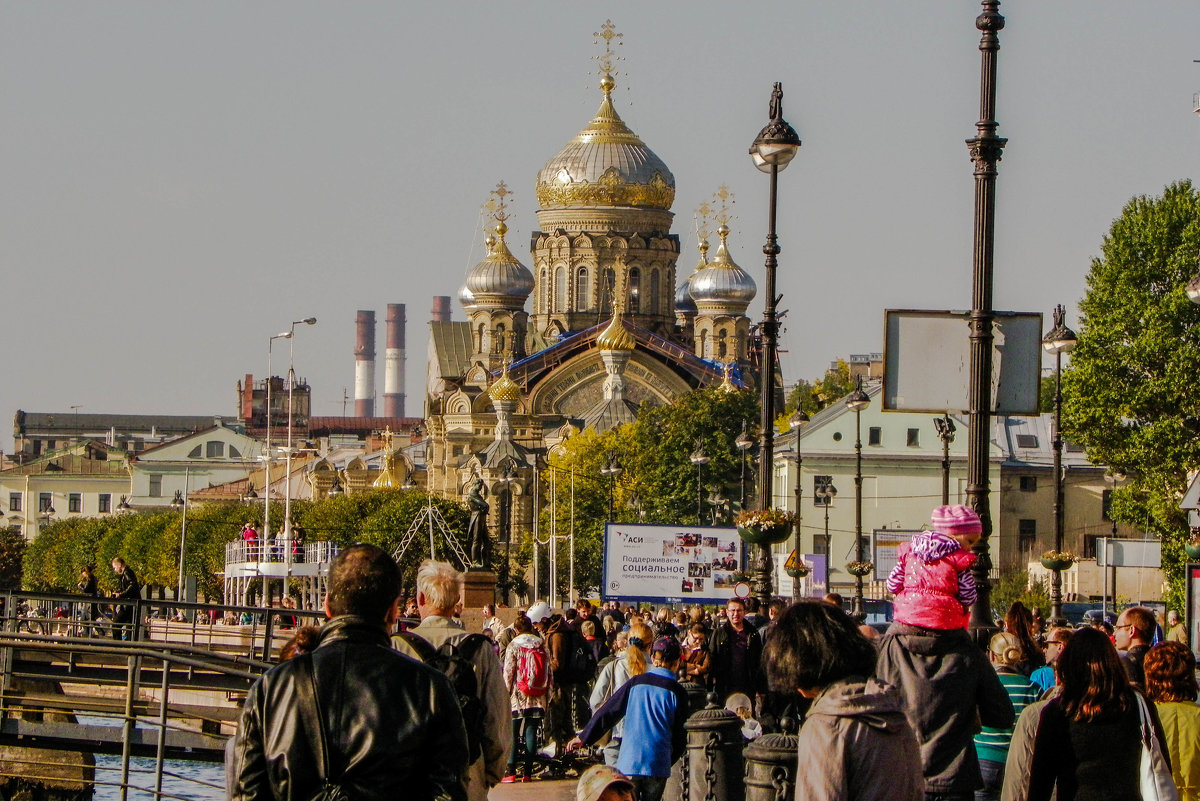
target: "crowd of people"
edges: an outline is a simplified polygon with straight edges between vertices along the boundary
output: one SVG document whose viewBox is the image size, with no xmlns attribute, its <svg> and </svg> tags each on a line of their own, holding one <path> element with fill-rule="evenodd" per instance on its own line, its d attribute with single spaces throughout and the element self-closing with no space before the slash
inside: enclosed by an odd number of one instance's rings
<svg viewBox="0 0 1200 801">
<path fill-rule="evenodd" d="M 356 545 L 341 552 L 330 569 L 325 626 L 298 628 L 282 663 L 259 679 L 248 697 L 227 764 L 231 799 L 308 797 L 298 789 L 337 785 L 353 797 L 380 798 L 402 784 L 406 797 L 484 800 L 497 783 L 532 782 L 566 768 L 579 777 L 578 801 L 660 801 L 684 745 L 690 693 L 713 692 L 739 719 L 745 740 L 798 723 L 795 801 L 1041 801 L 1130 801 L 1151 797 L 1200 801 L 1200 726 L 1195 659 L 1176 616 L 1160 642 L 1154 614 L 1140 606 L 1124 610 L 1112 627 L 1048 628 L 1025 606 L 1015 602 L 984 650 L 967 633 L 965 609 L 974 599 L 970 550 L 982 526 L 966 506 L 936 509 L 929 529 L 902 548 L 889 584 L 896 597 L 896 619 L 883 635 L 845 613 L 838 595 L 789 605 L 778 599 L 761 611 L 753 599 L 731 599 L 721 608 L 648 609 L 583 601 L 559 611 L 540 601 L 515 613 L 484 607 L 481 631 L 469 632 L 460 620 L 462 576 L 448 564 L 426 561 L 417 572 L 417 597 L 403 604 L 395 562 L 374 546 Z M 318 714 L 301 714 L 311 698 Z"/>
</svg>

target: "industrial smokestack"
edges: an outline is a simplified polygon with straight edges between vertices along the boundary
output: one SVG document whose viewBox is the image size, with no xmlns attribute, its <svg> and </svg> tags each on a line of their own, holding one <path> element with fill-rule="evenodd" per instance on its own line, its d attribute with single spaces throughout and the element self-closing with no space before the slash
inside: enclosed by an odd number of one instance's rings
<svg viewBox="0 0 1200 801">
<path fill-rule="evenodd" d="M 371 310 L 358 310 L 356 319 L 355 378 L 355 417 L 374 417 L 375 382 L 375 312 Z"/>
<path fill-rule="evenodd" d="M 388 417 L 403 417 L 405 401 L 405 341 L 406 313 L 404 304 L 388 304 L 387 310 L 385 354 L 384 395 L 384 415 Z"/>
<path fill-rule="evenodd" d="M 451 298 L 448 296 L 434 296 L 430 322 L 451 322 Z"/>
</svg>

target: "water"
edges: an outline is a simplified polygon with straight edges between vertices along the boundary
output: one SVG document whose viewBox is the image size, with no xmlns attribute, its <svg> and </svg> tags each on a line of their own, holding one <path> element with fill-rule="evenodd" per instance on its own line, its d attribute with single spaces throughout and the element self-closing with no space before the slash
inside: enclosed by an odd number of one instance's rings
<svg viewBox="0 0 1200 801">
<path fill-rule="evenodd" d="M 163 798 L 175 797 L 197 801 L 221 801 L 225 798 L 224 785 L 224 768 L 222 764 L 188 761 L 165 761 L 162 788 Z M 97 767 L 95 801 L 120 801 L 120 756 L 99 755 L 95 757 Z M 149 801 L 154 798 L 155 776 L 155 760 L 151 758 L 132 758 L 130 762 L 129 784 L 131 788 L 126 796 L 131 801 Z M 132 787 L 148 788 L 142 792 Z M 100 782 L 110 783 L 103 786 Z"/>
</svg>

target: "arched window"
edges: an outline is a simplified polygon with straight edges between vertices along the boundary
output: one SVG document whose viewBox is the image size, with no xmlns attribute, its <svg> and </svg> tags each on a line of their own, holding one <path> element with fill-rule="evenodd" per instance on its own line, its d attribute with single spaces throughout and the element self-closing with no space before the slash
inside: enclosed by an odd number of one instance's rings
<svg viewBox="0 0 1200 801">
<path fill-rule="evenodd" d="M 640 281 L 640 272 L 639 268 L 635 267 L 629 270 L 628 277 L 628 311 L 633 314 L 637 314 L 641 312 Z"/>
<path fill-rule="evenodd" d="M 728 334 L 727 329 L 720 329 L 720 337 L 718 345 L 718 357 L 723 358 L 727 355 L 727 340 Z"/>
<path fill-rule="evenodd" d="M 579 266 L 576 272 L 575 295 L 575 310 L 580 312 L 589 310 L 590 306 L 589 299 L 589 269 L 585 266 Z"/>
<path fill-rule="evenodd" d="M 651 314 L 657 314 L 660 312 L 659 283 L 659 273 L 658 269 L 651 269 L 649 276 L 647 302 L 647 312 Z"/>
<path fill-rule="evenodd" d="M 544 266 L 541 270 L 541 278 L 538 290 L 538 302 L 540 312 L 544 314 L 549 312 L 551 289 L 549 285 L 549 270 Z"/>
<path fill-rule="evenodd" d="M 554 289 L 555 295 L 555 299 L 553 311 L 558 312 L 563 312 L 567 310 L 568 281 L 566 267 L 561 265 L 555 269 Z"/>
<path fill-rule="evenodd" d="M 491 349 L 493 353 L 501 352 L 504 348 L 504 344 L 506 340 L 505 333 L 505 325 L 502 323 L 497 325 L 493 339 Z"/>
<path fill-rule="evenodd" d="M 485 333 L 485 327 L 483 323 L 480 323 L 477 328 L 475 339 L 475 347 L 474 349 L 476 353 L 480 353 L 484 351 Z"/>
</svg>

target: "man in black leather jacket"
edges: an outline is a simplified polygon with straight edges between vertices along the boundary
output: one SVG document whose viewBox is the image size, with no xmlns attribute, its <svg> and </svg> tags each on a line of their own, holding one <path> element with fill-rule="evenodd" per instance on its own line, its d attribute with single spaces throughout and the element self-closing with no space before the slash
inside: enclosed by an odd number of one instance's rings
<svg viewBox="0 0 1200 801">
<path fill-rule="evenodd" d="M 398 569 L 389 555 L 373 545 L 354 545 L 342 551 L 331 565 L 325 607 L 328 618 L 315 651 L 274 667 L 252 686 L 244 705 L 232 759 L 230 798 L 236 801 L 265 799 L 299 801 L 311 798 L 322 785 L 321 764 L 315 755 L 316 733 L 308 730 L 298 709 L 297 668 L 300 660 L 311 660 L 330 764 L 330 777 L 353 799 L 465 800 L 462 780 L 468 759 L 466 731 L 452 686 L 443 674 L 393 650 L 388 635 L 398 613 L 397 604 L 401 588 Z"/>
</svg>

